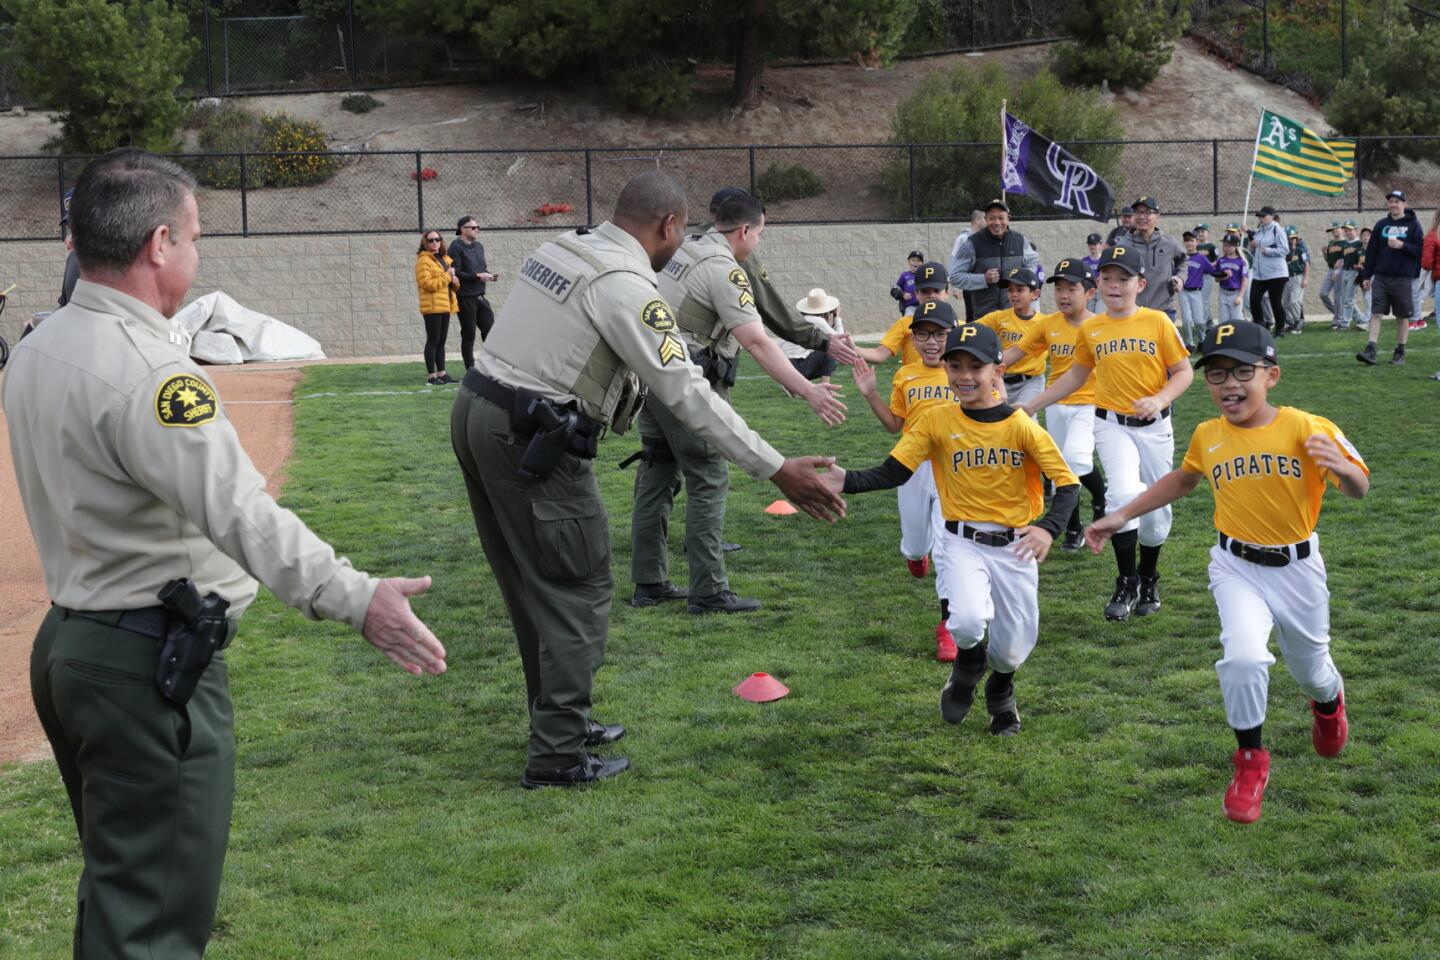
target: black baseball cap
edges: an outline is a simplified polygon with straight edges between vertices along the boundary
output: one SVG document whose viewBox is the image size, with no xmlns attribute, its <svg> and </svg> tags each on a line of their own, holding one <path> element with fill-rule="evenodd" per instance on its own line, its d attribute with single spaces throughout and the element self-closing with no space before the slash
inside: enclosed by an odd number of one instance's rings
<svg viewBox="0 0 1440 960">
<path fill-rule="evenodd" d="M 1275 364 L 1277 360 L 1275 344 L 1270 332 L 1262 325 L 1247 321 L 1236 321 L 1217 324 L 1208 330 L 1200 346 L 1201 357 L 1194 363 L 1197 368 L 1203 366 L 1211 359 L 1218 357 L 1232 358 L 1243 363 L 1262 363 Z"/>
<path fill-rule="evenodd" d="M 1092 233 L 1086 236 L 1086 244 L 1097 244 L 1103 242 L 1103 237 L 1097 233 Z"/>
<path fill-rule="evenodd" d="M 1131 215 L 1134 213 L 1133 206 L 1127 205 L 1121 208 L 1120 213 L 1122 216 L 1127 215 Z"/>
<path fill-rule="evenodd" d="M 1399 189 L 1393 189 L 1387 193 L 1385 197 L 1386 200 L 1394 198 L 1404 201 L 1407 199 L 1405 193 Z"/>
<path fill-rule="evenodd" d="M 1059 262 L 1045 282 L 1052 283 L 1058 280 L 1065 280 L 1093 286 L 1095 281 L 1095 275 L 1089 266 L 1081 259 L 1071 259 L 1067 258 Z"/>
<path fill-rule="evenodd" d="M 1239 246 L 1240 244 L 1240 237 L 1237 233 L 1227 232 L 1222 239 L 1222 244 L 1229 244 Z"/>
<path fill-rule="evenodd" d="M 74 189 L 70 188 L 64 193 L 62 203 L 62 217 L 60 221 L 60 226 L 66 226 L 70 218 L 70 213 L 72 200 Z"/>
<path fill-rule="evenodd" d="M 1132 211 L 1137 207 L 1144 206 L 1156 213 L 1161 212 L 1158 202 L 1153 196 L 1145 195 L 1132 202 L 1131 207 Z"/>
<path fill-rule="evenodd" d="M 1119 266 L 1131 275 L 1145 277 L 1145 269 L 1139 252 L 1124 244 L 1106 247 L 1102 252 L 1095 267 L 1097 275 L 1101 269 L 1107 266 Z"/>
<path fill-rule="evenodd" d="M 457 221 L 456 230 L 456 234 L 457 236 L 461 235 L 463 228 L 469 224 L 478 222 L 474 216 L 463 216 Z"/>
<path fill-rule="evenodd" d="M 947 329 L 953 329 L 958 322 L 954 309 L 945 301 L 937 300 L 918 305 L 912 317 L 911 325 L 921 322 L 932 323 Z"/>
<path fill-rule="evenodd" d="M 992 200 L 982 209 L 987 213 L 992 209 L 1000 209 L 1009 212 L 1008 206 L 1000 197 Z"/>
<path fill-rule="evenodd" d="M 1278 210 L 1270 205 L 1263 206 L 1257 211 L 1258 215 L 1267 216 L 1271 216 L 1273 217 L 1278 215 Z"/>
<path fill-rule="evenodd" d="M 935 261 L 928 261 L 914 271 L 915 284 L 917 289 L 947 289 L 949 285 L 947 267 Z"/>
<path fill-rule="evenodd" d="M 987 364 L 999 363 L 1001 359 L 1001 351 L 998 335 L 990 327 L 967 322 L 952 329 L 946 339 L 944 357 L 956 352 L 967 352 Z"/>
<path fill-rule="evenodd" d="M 919 250 L 913 250 L 908 254 L 907 259 L 920 259 L 923 261 L 925 258 L 923 252 Z"/>
<path fill-rule="evenodd" d="M 748 192 L 740 188 L 731 186 L 719 189 L 712 195 L 709 205 L 709 209 L 712 214 L 716 212 L 722 203 L 726 200 L 734 196 L 748 196 Z"/>
<path fill-rule="evenodd" d="M 1033 288 L 1039 288 L 1043 285 L 1034 270 L 1024 266 L 1011 268 L 1005 277 L 1001 278 L 1001 285 L 1018 285 Z"/>
</svg>

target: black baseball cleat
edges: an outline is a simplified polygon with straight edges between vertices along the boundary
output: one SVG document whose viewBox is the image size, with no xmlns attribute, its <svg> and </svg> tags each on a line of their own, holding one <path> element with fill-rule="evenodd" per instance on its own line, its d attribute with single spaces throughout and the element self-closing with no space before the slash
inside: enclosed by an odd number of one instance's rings
<svg viewBox="0 0 1440 960">
<path fill-rule="evenodd" d="M 713 595 L 689 598 L 688 612 L 697 615 L 715 612 L 724 613 L 737 613 L 752 612 L 761 609 L 761 602 L 751 598 L 743 598 L 731 591 L 727 590 Z"/>
<path fill-rule="evenodd" d="M 679 588 L 669 581 L 665 581 L 657 584 L 637 584 L 630 602 L 633 607 L 641 608 L 656 606 L 664 601 L 688 599 L 689 595 L 688 590 L 684 588 Z"/>
<path fill-rule="evenodd" d="M 1397 349 L 1393 353 L 1390 362 L 1391 365 L 1404 365 L 1406 361 L 1406 355 L 1403 349 Z"/>
<path fill-rule="evenodd" d="M 584 785 L 615 776 L 630 768 L 630 761 L 624 757 L 605 758 L 587 753 L 581 763 L 569 768 L 545 770 L 531 770 L 527 768 L 521 778 L 521 785 L 526 789 L 535 789 L 543 787 L 572 787 Z"/>
<path fill-rule="evenodd" d="M 1015 696 L 1013 673 L 1000 673 L 992 672 L 986 686 L 986 702 L 987 712 L 991 716 L 990 733 L 995 736 L 1013 736 L 1020 731 L 1020 721 Z"/>
<path fill-rule="evenodd" d="M 1114 594 L 1104 609 L 1104 615 L 1107 620 L 1114 621 L 1127 621 L 1134 610 L 1139 600 L 1139 577 L 1121 577 L 1116 578 L 1116 586 Z"/>
<path fill-rule="evenodd" d="M 1374 365 L 1378 363 L 1375 348 L 1371 345 L 1367 345 L 1363 350 L 1355 355 L 1357 361 L 1369 365 Z"/>
<path fill-rule="evenodd" d="M 1134 610 L 1135 616 L 1146 616 L 1158 612 L 1162 606 L 1158 586 L 1161 575 L 1157 574 L 1153 577 L 1140 576 L 1139 597 Z"/>
<path fill-rule="evenodd" d="M 957 657 L 949 677 L 941 692 L 940 699 L 940 710 L 943 721 L 950 724 L 959 724 L 965 719 L 973 703 L 975 691 L 984 673 L 984 660 L 978 672 L 963 662 L 963 657 Z"/>
<path fill-rule="evenodd" d="M 591 747 L 612 744 L 625 736 L 626 728 L 622 725 L 606 725 L 592 720 L 587 721 L 585 745 Z"/>
<path fill-rule="evenodd" d="M 1079 551 L 1083 545 L 1083 533 L 1079 530 L 1067 529 L 1064 536 L 1061 546 L 1062 551 L 1072 552 Z"/>
<path fill-rule="evenodd" d="M 1018 710 L 1012 709 L 991 716 L 990 733 L 995 736 L 1006 737 L 1018 734 L 1021 729 L 1021 724 Z"/>
</svg>

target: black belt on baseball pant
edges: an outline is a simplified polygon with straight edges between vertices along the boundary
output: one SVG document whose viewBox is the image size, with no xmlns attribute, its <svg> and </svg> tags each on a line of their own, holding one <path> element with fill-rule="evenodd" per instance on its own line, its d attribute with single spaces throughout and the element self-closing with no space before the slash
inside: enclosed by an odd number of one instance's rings
<svg viewBox="0 0 1440 960">
<path fill-rule="evenodd" d="M 1201 291 L 1204 287 L 1191 287 L 1187 286 L 1182 289 L 1191 292 L 1197 292 Z"/>
<path fill-rule="evenodd" d="M 1153 424 L 1156 420 L 1172 417 L 1172 405 L 1166 405 L 1155 418 L 1141 418 L 1123 414 L 1097 406 L 1095 410 L 1095 416 L 1100 419 L 1110 419 L 1121 425 L 1129 427 L 1143 427 Z"/>
<path fill-rule="evenodd" d="M 527 415 L 527 411 L 517 409 L 518 391 L 471 368 L 464 376 L 463 385 L 484 399 L 496 405 L 510 413 L 516 439 L 527 441 L 538 431 L 534 428 L 527 430 L 517 422 Z M 599 435 L 604 431 L 601 425 L 582 415 L 577 415 L 574 431 L 566 442 L 566 451 L 585 459 L 592 459 L 597 455 Z M 573 408 L 547 400 L 555 410 Z"/>
<path fill-rule="evenodd" d="M 166 637 L 167 613 L 163 606 L 157 606 L 132 610 L 94 611 L 79 611 L 56 605 L 58 609 L 67 617 L 78 617 L 138 634 L 157 641 L 162 641 Z"/>
<path fill-rule="evenodd" d="M 1017 536 L 1016 531 L 1012 529 L 995 531 L 980 529 L 953 520 L 944 522 L 945 531 L 981 545 L 993 547 L 1001 547 L 1006 546 L 1014 542 Z"/>
<path fill-rule="evenodd" d="M 1278 546 L 1258 546 L 1233 539 L 1220 532 L 1219 537 L 1219 546 L 1239 558 L 1255 564 L 1270 567 L 1284 567 L 1290 564 L 1292 560 L 1299 561 L 1308 557 L 1311 552 L 1311 542 L 1307 540 L 1292 545 Z"/>
<path fill-rule="evenodd" d="M 1007 374 L 1002 378 L 1006 386 L 1012 386 L 1020 384 L 1032 379 L 1036 375 Z"/>
</svg>

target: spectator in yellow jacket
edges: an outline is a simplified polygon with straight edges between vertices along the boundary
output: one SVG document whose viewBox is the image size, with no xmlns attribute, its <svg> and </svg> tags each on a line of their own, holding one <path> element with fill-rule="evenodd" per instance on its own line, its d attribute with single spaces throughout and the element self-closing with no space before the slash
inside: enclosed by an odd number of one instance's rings
<svg viewBox="0 0 1440 960">
<path fill-rule="evenodd" d="M 440 233 L 434 229 L 423 232 L 416 260 L 415 271 L 420 307 L 426 334 L 424 357 L 427 373 L 427 384 L 434 385 L 450 384 L 458 382 L 445 371 L 445 345 L 450 319 L 458 307 L 456 292 L 460 286 L 451 258 L 446 254 Z"/>
</svg>

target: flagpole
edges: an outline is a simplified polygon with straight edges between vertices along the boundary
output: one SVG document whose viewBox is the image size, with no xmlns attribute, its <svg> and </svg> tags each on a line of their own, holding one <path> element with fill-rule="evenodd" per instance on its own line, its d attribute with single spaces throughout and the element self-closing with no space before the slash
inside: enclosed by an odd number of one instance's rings
<svg viewBox="0 0 1440 960">
<path fill-rule="evenodd" d="M 1258 159 L 1258 146 L 1263 128 L 1265 110 L 1262 106 L 1255 136 L 1252 153 L 1252 161 L 1242 215 L 1241 230 L 1248 229 L 1248 216 L 1251 191 L 1253 187 L 1255 163 Z"/>
<path fill-rule="evenodd" d="M 1001 129 L 1001 144 L 1002 152 L 1001 159 L 1002 163 L 1000 180 L 1001 184 L 1001 201 L 1008 204 L 1005 175 L 1006 160 L 1008 151 L 1008 143 L 1006 123 L 1007 107 L 1007 99 L 1002 98 L 1000 113 Z"/>
</svg>

